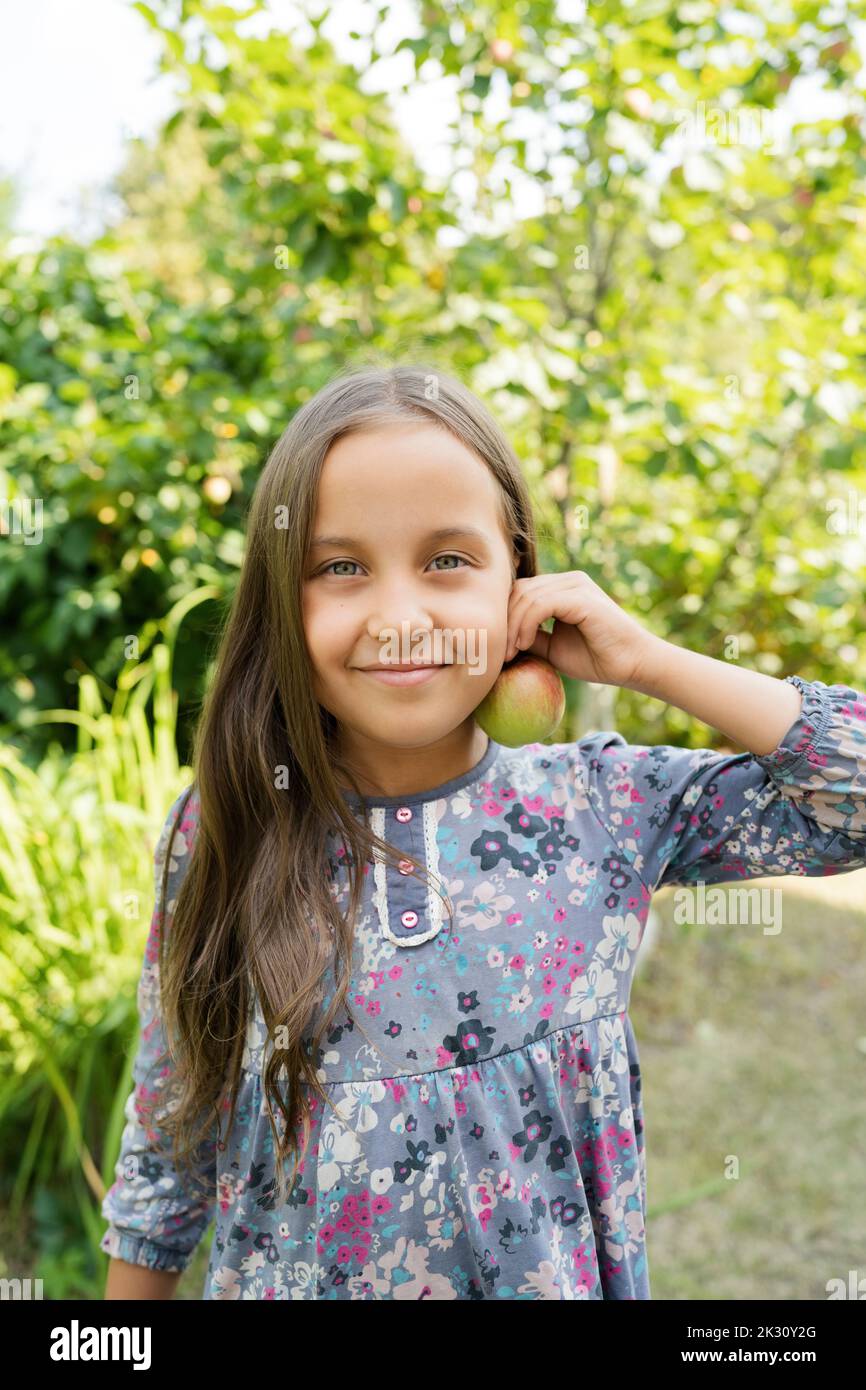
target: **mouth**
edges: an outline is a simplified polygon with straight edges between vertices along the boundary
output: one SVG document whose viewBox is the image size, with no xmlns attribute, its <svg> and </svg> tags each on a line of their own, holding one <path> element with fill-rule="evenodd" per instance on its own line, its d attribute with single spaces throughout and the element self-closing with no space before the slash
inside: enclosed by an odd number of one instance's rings
<svg viewBox="0 0 866 1390">
<path fill-rule="evenodd" d="M 358 668 L 361 673 L 382 683 L 398 686 L 418 685 L 428 681 L 447 667 L 448 663 L 428 664 L 411 663 L 403 665 L 396 664 L 380 667 Z"/>
</svg>

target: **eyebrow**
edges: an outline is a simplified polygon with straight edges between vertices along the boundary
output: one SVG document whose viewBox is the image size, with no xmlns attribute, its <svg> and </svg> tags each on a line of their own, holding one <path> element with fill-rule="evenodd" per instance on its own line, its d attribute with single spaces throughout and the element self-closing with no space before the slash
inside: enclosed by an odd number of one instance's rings
<svg viewBox="0 0 866 1390">
<path fill-rule="evenodd" d="M 489 538 L 478 528 L 470 526 L 451 526 L 434 529 L 422 539 L 427 542 L 464 538 L 471 538 L 487 546 Z M 310 548 L 337 547 L 362 548 L 364 542 L 356 537 L 337 535 L 315 536 L 310 544 Z"/>
</svg>

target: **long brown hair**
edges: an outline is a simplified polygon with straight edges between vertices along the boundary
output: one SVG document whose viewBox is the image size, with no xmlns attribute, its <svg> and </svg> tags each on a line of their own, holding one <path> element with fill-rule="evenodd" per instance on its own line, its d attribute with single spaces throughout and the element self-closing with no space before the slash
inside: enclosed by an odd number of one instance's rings
<svg viewBox="0 0 866 1390">
<path fill-rule="evenodd" d="M 171 929 L 160 933 L 159 966 L 163 1018 L 181 1094 L 162 1127 L 174 1136 L 176 1161 L 188 1166 L 204 1127 L 231 1104 L 228 1125 L 233 1126 L 247 1024 L 256 990 L 272 1052 L 262 1072 L 281 1200 L 285 1200 L 283 1160 L 295 1154 L 291 1183 L 308 1148 L 312 1116 L 308 1087 L 328 1104 L 317 1073 L 319 1042 L 348 1003 L 354 922 L 363 891 L 363 870 L 376 848 L 391 862 L 408 858 L 426 879 L 425 865 L 376 836 L 345 802 L 337 773 L 368 807 L 351 768 L 336 752 L 336 719 L 316 702 L 302 619 L 302 588 L 321 471 L 332 443 L 353 430 L 423 422 L 448 430 L 487 463 L 501 487 L 503 530 L 517 553 L 516 579 L 536 574 L 536 537 L 529 492 L 514 451 L 489 411 L 470 390 L 434 363 L 383 365 L 349 366 L 299 408 L 267 459 L 250 505 L 245 560 L 219 643 L 213 678 L 196 728 L 192 761 L 200 811 L 194 846 L 174 904 Z M 345 917 L 335 903 L 326 837 L 332 830 L 342 842 L 352 895 Z M 304 1037 L 321 999 L 323 977 L 332 966 L 337 988 L 311 1044 Z M 165 888 L 178 815 L 171 832 L 163 883 Z M 273 1116 L 280 1110 L 286 1127 L 281 1134 Z"/>
</svg>

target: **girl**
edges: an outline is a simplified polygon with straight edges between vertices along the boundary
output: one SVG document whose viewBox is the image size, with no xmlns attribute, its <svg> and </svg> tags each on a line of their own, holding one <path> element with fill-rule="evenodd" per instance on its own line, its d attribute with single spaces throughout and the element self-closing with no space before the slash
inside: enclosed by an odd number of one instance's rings
<svg viewBox="0 0 866 1390">
<path fill-rule="evenodd" d="M 831 875 L 866 865 L 866 693 L 793 675 L 781 681 L 679 648 L 643 630 L 583 572 L 538 575 L 530 498 L 515 456 L 490 414 L 465 387 L 435 367 L 354 370 L 332 381 L 299 410 L 270 455 L 251 505 L 247 553 L 194 748 L 194 781 L 171 807 L 156 850 L 156 903 L 138 993 L 142 1029 L 116 1178 L 102 1205 L 110 1264 L 107 1297 L 168 1297 L 216 1211 L 204 1299 L 649 1299 L 645 1241 L 646 1176 L 639 1058 L 628 1012 L 631 979 L 653 892 L 664 884 L 715 884 L 772 874 Z M 609 730 L 573 742 L 504 747 L 483 734 L 472 713 L 518 650 L 544 655 L 566 677 L 632 688 L 679 706 L 751 751 L 736 755 L 671 746 L 632 746 Z M 407 631 L 423 651 L 392 646 Z"/>
</svg>

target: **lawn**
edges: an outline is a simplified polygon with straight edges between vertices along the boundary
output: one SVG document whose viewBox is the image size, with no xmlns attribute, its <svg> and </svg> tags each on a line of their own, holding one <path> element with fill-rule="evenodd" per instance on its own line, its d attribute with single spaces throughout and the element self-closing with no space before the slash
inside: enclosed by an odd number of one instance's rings
<svg viewBox="0 0 866 1390">
<path fill-rule="evenodd" d="M 860 871 L 827 880 L 754 880 L 755 886 L 783 887 L 782 930 L 765 936 L 760 926 L 682 926 L 674 923 L 672 890 L 658 894 L 659 932 L 634 981 L 631 1012 L 641 1058 L 648 1155 L 648 1246 L 652 1292 L 655 1299 L 825 1299 L 827 1280 L 866 1272 L 866 872 Z M 725 1177 L 727 1155 L 739 1159 L 739 1177 Z"/>
</svg>

